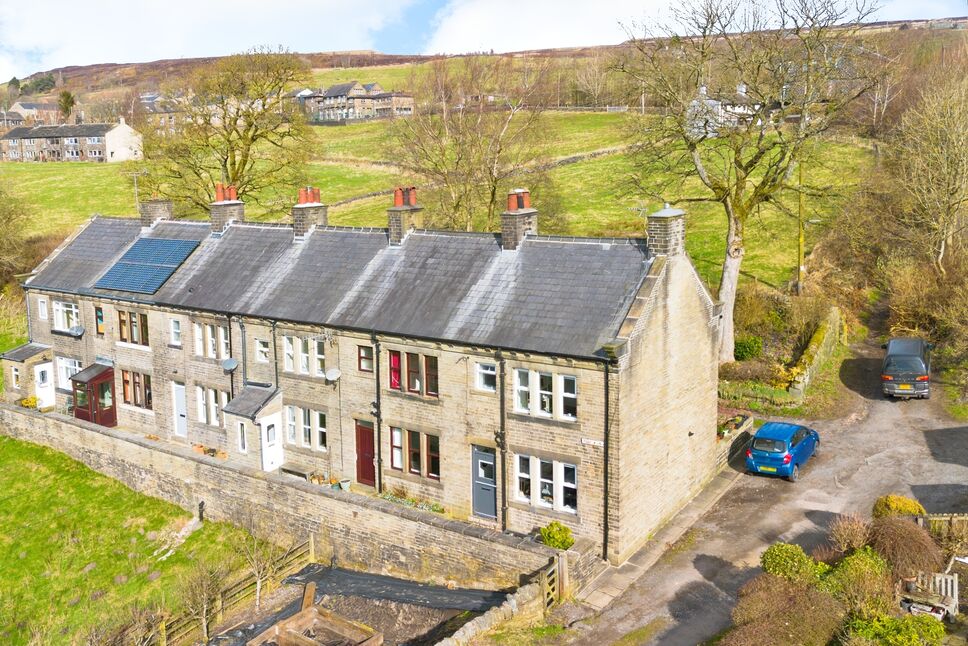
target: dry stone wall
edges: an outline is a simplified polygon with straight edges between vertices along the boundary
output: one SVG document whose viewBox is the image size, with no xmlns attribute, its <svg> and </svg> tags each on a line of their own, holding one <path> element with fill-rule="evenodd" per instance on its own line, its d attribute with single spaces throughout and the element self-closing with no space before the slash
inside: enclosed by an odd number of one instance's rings
<svg viewBox="0 0 968 646">
<path fill-rule="evenodd" d="M 155 441 L 121 430 L 101 427 L 57 414 L 43 414 L 0 403 L 0 433 L 58 450 L 142 493 L 162 498 L 193 511 L 204 500 L 206 518 L 241 523 L 250 517 L 276 529 L 278 537 L 304 540 L 310 533 L 316 537 L 317 559 L 344 567 L 439 584 L 453 583 L 459 586 L 495 590 L 516 588 L 526 577 L 549 563 L 555 552 L 531 540 L 464 523 L 359 494 L 325 488 L 284 475 L 267 473 L 192 452 L 188 447 Z"/>
</svg>

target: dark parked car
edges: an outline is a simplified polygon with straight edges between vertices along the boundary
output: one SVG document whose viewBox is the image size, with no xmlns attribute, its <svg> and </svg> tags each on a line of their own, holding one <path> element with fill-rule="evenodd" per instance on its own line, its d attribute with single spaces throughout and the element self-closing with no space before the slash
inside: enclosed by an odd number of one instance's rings
<svg viewBox="0 0 968 646">
<path fill-rule="evenodd" d="M 768 422 L 759 429 L 752 439 L 746 453 L 746 468 L 748 472 L 785 477 L 792 482 L 798 481 L 800 467 L 814 455 L 820 444 L 819 434 L 814 430 L 800 425 L 776 422 Z"/>
<path fill-rule="evenodd" d="M 930 353 L 934 346 L 919 338 L 892 338 L 883 346 L 886 350 L 881 372 L 882 390 L 885 395 L 902 398 L 928 398 L 930 394 L 930 372 L 931 368 Z"/>
</svg>

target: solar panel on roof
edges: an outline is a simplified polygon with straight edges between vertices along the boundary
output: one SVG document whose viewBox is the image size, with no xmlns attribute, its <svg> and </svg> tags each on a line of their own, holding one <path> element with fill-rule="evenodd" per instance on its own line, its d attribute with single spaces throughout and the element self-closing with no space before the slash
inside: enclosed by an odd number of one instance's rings
<svg viewBox="0 0 968 646">
<path fill-rule="evenodd" d="M 199 244 L 197 241 L 154 238 L 143 238 L 136 241 L 122 256 L 95 284 L 95 288 L 151 294 L 155 293 L 171 276 Z"/>
</svg>

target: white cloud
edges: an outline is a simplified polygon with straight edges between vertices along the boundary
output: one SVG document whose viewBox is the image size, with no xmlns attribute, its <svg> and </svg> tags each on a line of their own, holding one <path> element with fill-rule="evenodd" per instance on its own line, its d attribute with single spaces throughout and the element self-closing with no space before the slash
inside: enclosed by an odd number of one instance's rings
<svg viewBox="0 0 968 646">
<path fill-rule="evenodd" d="M 676 0 L 449 0 L 436 16 L 424 53 L 461 53 L 492 50 L 502 52 L 557 47 L 616 44 L 626 39 L 625 24 L 668 22 L 670 6 L 682 5 Z M 874 20 L 892 20 L 960 16 L 968 13 L 964 0 L 920 0 L 916 3 L 906 0 L 886 0 Z"/>
<path fill-rule="evenodd" d="M 231 54 L 259 45 L 284 46 L 294 51 L 308 52 L 377 48 L 373 38 L 379 29 L 397 20 L 414 0 L 271 0 L 166 0 L 29 0 L 5 2 L 0 14 L 0 81 L 62 66 L 98 63 L 150 61 L 159 59 Z"/>
</svg>

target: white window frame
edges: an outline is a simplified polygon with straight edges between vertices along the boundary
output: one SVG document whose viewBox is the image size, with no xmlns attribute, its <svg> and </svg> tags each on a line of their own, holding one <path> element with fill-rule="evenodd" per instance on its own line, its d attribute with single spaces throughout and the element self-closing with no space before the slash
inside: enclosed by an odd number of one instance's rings
<svg viewBox="0 0 968 646">
<path fill-rule="evenodd" d="M 391 467 L 402 471 L 404 462 L 404 453 L 406 450 L 404 443 L 404 429 L 396 427 L 391 427 Z M 397 448 L 394 448 L 394 439 L 397 438 Z"/>
<path fill-rule="evenodd" d="M 63 390 L 72 390 L 73 386 L 70 378 L 81 370 L 81 361 L 67 357 L 57 357 L 58 386 Z"/>
<path fill-rule="evenodd" d="M 325 411 L 315 411 L 316 434 L 315 437 L 317 450 L 324 452 L 328 450 L 327 421 L 328 423 L 327 414 Z"/>
<path fill-rule="evenodd" d="M 564 504 L 564 489 L 575 489 L 576 507 L 578 496 L 578 468 L 576 464 L 554 460 L 546 460 L 533 456 L 518 454 L 515 458 L 515 487 L 514 492 L 515 500 L 537 508 L 546 509 L 552 509 L 558 512 L 577 514 L 577 508 L 569 507 Z M 552 490 L 552 503 L 545 502 L 541 496 L 541 488 L 543 483 L 550 483 Z M 551 463 L 552 467 L 552 480 L 542 479 L 540 470 L 542 462 Z M 525 497 L 521 494 L 520 479 L 527 479 L 531 483 L 530 490 L 530 498 Z M 575 483 L 567 483 L 564 476 L 566 467 L 574 470 Z M 528 467 L 526 472 L 521 469 L 521 459 L 527 459 Z"/>
<path fill-rule="evenodd" d="M 296 414 L 297 407 L 292 405 L 286 405 L 286 442 L 289 444 L 296 444 L 296 426 L 297 412 Z"/>
<path fill-rule="evenodd" d="M 299 373 L 308 375 L 310 372 L 310 363 L 311 359 L 310 352 L 310 341 L 306 338 L 298 338 Z"/>
<path fill-rule="evenodd" d="M 324 377 L 326 372 L 325 363 L 325 339 L 315 339 L 314 348 L 315 355 L 314 359 L 315 371 L 315 375 L 319 377 Z"/>
<path fill-rule="evenodd" d="M 230 357 L 230 343 L 229 328 L 226 326 L 218 326 L 219 348 L 221 353 L 220 358 L 222 359 L 226 359 Z"/>
<path fill-rule="evenodd" d="M 41 296 L 38 300 L 38 316 L 40 320 L 49 320 L 48 307 L 48 303 L 47 298 Z"/>
<path fill-rule="evenodd" d="M 197 322 L 193 322 L 193 330 L 194 352 L 195 356 L 204 356 L 204 338 L 202 325 Z"/>
<path fill-rule="evenodd" d="M 551 418 L 555 415 L 554 388 L 555 377 L 553 373 L 545 372 L 537 372 L 534 387 L 536 391 L 536 396 L 537 406 L 532 412 L 537 416 Z M 550 383 L 550 390 L 543 390 L 541 384 L 543 378 L 547 378 Z M 546 401 L 549 410 L 543 409 Z"/>
<path fill-rule="evenodd" d="M 532 391 L 532 371 L 527 369 L 517 368 L 514 372 L 514 387 L 515 387 L 513 408 L 515 412 L 527 414 L 531 414 L 534 399 Z M 519 396 L 524 393 L 527 395 L 527 406 L 522 406 L 519 400 Z M 522 376 L 526 376 L 527 384 L 522 383 Z"/>
<path fill-rule="evenodd" d="M 559 380 L 555 405 L 559 418 L 568 421 L 575 421 L 577 418 L 578 404 L 578 380 L 577 376 L 571 375 L 558 375 L 558 382 Z M 566 414 L 564 405 L 566 400 L 572 400 L 574 405 L 575 415 Z M 573 384 L 574 393 L 568 393 L 565 386 L 569 382 Z"/>
<path fill-rule="evenodd" d="M 218 412 L 218 393 L 215 389 L 207 388 L 206 390 L 208 410 L 208 417 L 207 424 L 211 426 L 217 426 L 219 417 Z"/>
<path fill-rule="evenodd" d="M 19 390 L 21 388 L 20 381 L 20 369 L 17 367 L 11 367 L 11 380 L 12 388 Z"/>
<path fill-rule="evenodd" d="M 54 316 L 53 329 L 60 331 L 67 331 L 80 324 L 79 308 L 77 304 L 66 301 L 54 300 L 53 305 L 53 312 Z"/>
<path fill-rule="evenodd" d="M 180 319 L 173 318 L 169 320 L 170 334 L 170 342 L 172 346 L 182 347 L 182 340 L 181 323 Z"/>
<path fill-rule="evenodd" d="M 244 454 L 247 453 L 247 448 L 246 427 L 244 422 L 238 422 L 238 442 L 239 452 Z"/>
<path fill-rule="evenodd" d="M 313 436 L 312 411 L 306 407 L 301 410 L 301 446 L 308 448 L 313 448 Z"/>
<path fill-rule="evenodd" d="M 217 327 L 213 324 L 205 324 L 206 357 L 216 359 L 218 351 L 218 346 L 215 329 Z"/>
<path fill-rule="evenodd" d="M 477 362 L 476 365 L 476 387 L 478 391 L 493 393 L 497 391 L 497 364 Z M 485 384 L 484 379 L 485 376 L 493 376 L 494 380 L 494 386 L 490 387 Z"/>
<path fill-rule="evenodd" d="M 87 143 L 90 144 L 99 144 L 103 143 L 102 138 L 100 137 L 87 137 Z"/>
<path fill-rule="evenodd" d="M 256 361 L 262 363 L 268 363 L 270 360 L 270 346 L 269 341 L 265 340 L 255 339 L 255 349 Z"/>
<path fill-rule="evenodd" d="M 204 387 L 197 385 L 195 387 L 197 421 L 204 424 L 208 423 L 207 393 Z"/>
<path fill-rule="evenodd" d="M 283 336 L 284 356 L 284 371 L 289 372 L 294 372 L 295 364 L 295 351 L 293 338 L 289 336 Z"/>
</svg>

